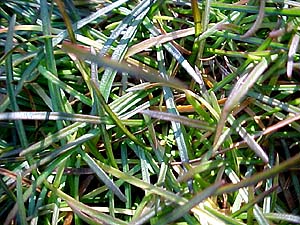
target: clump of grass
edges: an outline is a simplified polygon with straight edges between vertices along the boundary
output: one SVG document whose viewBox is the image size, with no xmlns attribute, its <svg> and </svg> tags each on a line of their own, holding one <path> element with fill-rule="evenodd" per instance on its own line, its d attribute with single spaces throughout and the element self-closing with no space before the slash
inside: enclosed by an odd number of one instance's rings
<svg viewBox="0 0 300 225">
<path fill-rule="evenodd" d="M 155 1 L 131 1 L 127 0 L 107 1 L 25 1 L 0 1 L 0 125 L 2 131 L 0 135 L 0 221 L 7 225 L 12 224 L 170 224 L 300 224 L 299 141 L 299 63 L 299 25 L 300 5 L 295 1 Z"/>
</svg>

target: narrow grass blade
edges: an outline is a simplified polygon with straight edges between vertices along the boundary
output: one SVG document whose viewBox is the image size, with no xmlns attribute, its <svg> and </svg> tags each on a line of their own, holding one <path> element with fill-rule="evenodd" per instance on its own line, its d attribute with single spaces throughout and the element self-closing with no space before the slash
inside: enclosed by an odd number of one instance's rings
<svg viewBox="0 0 300 225">
<path fill-rule="evenodd" d="M 41 151 L 46 148 L 53 143 L 54 143 L 72 134 L 77 131 L 77 130 L 86 126 L 88 125 L 85 123 L 75 123 L 71 125 L 67 127 L 66 127 L 55 133 L 47 136 L 46 138 L 40 141 L 33 144 L 27 148 L 23 149 L 19 154 L 21 156 L 27 155 L 28 154 L 33 153 L 37 151 Z"/>
<path fill-rule="evenodd" d="M 249 91 L 247 94 L 247 95 L 256 99 L 264 103 L 274 107 L 277 107 L 287 112 L 291 113 L 296 114 L 300 113 L 300 111 L 299 107 L 285 103 L 275 98 L 270 97 L 266 95 L 252 91 Z"/>
<path fill-rule="evenodd" d="M 147 190 L 149 192 L 160 196 L 177 204 L 183 205 L 183 204 L 187 203 L 188 200 L 175 194 L 160 187 L 154 186 L 156 185 L 149 184 L 133 176 L 131 176 L 105 164 L 98 161 L 97 160 L 97 164 L 105 171 L 120 179 L 121 179 L 143 190 Z"/>
<path fill-rule="evenodd" d="M 295 172 L 293 171 L 291 171 L 291 175 L 290 175 L 292 179 L 292 181 L 296 194 L 299 205 L 300 203 L 300 187 L 299 178 Z M 289 149 L 288 145 L 285 140 L 281 140 L 281 145 L 282 143 L 283 148 L 286 158 L 290 158 L 291 156 L 290 151 L 290 147 Z"/>
<path fill-rule="evenodd" d="M 125 19 L 128 24 L 125 26 L 129 25 L 126 31 L 120 40 L 118 45 L 115 49 L 112 55 L 111 59 L 115 61 L 120 61 L 124 58 L 129 42 L 133 39 L 136 32 L 141 22 L 146 15 L 150 8 L 150 5 L 151 1 L 149 0 L 148 0 L 140 2 L 132 11 L 132 14 L 129 14 L 130 19 L 132 16 L 132 21 L 128 21 Z M 100 90 L 105 100 L 108 101 L 109 94 L 110 94 L 113 82 L 117 71 L 112 70 L 111 68 L 107 68 L 104 73 L 100 82 Z M 123 28 L 122 23 L 119 25 L 121 26 L 116 28 L 116 29 Z M 114 29 L 113 33 L 121 33 L 119 30 L 119 32 L 115 30 Z M 99 54 L 103 55 L 102 50 Z"/>
<path fill-rule="evenodd" d="M 195 71 L 185 58 L 182 55 L 173 45 L 169 43 L 166 43 L 163 45 L 166 50 L 172 54 L 172 55 L 181 65 L 196 82 L 199 83 L 201 87 L 204 86 L 203 80 L 199 78 L 199 77 Z M 144 20 L 144 24 L 148 29 L 152 35 L 157 36 L 161 34 L 159 30 L 153 25 L 152 21 L 150 21 L 148 17 Z M 201 93 L 207 101 L 208 98 L 209 100 L 209 97 L 204 94 L 206 93 Z"/>
<path fill-rule="evenodd" d="M 75 212 L 76 214 L 77 212 L 79 216 L 82 216 L 86 218 L 88 222 L 92 222 L 92 224 L 97 224 L 97 225 L 105 223 L 106 224 L 119 225 L 123 225 L 127 224 L 125 223 L 121 220 L 117 219 L 105 214 L 93 209 L 78 201 L 73 198 L 60 190 L 55 188 L 49 183 L 48 182 L 44 182 L 46 186 L 58 196 L 66 201 Z"/>
<path fill-rule="evenodd" d="M 71 141 L 65 145 L 57 149 L 53 152 L 51 153 L 47 156 L 42 158 L 43 159 L 38 160 L 27 169 L 24 173 L 25 174 L 29 173 L 33 170 L 38 168 L 38 167 L 43 165 L 53 160 L 59 156 L 60 155 L 81 145 L 85 142 L 93 138 L 98 135 L 99 135 L 99 131 L 95 130 L 93 130 L 86 134 L 81 136 L 73 141 Z"/>
<path fill-rule="evenodd" d="M 266 163 L 270 162 L 269 161 L 269 159 L 267 155 L 260 145 L 256 142 L 253 136 L 249 135 L 245 128 L 243 128 L 240 124 L 236 124 L 235 121 L 236 121 L 234 117 L 230 114 L 228 117 L 228 119 L 229 123 L 233 126 L 240 136 L 248 145 L 255 153 L 258 156 Z"/>
<path fill-rule="evenodd" d="M 172 128 L 175 135 L 175 139 L 177 144 L 180 156 L 182 162 L 187 162 L 189 161 L 189 157 L 188 153 L 191 148 L 188 144 L 188 142 L 186 138 L 186 133 L 185 129 L 181 124 L 176 121 L 171 121 Z M 169 113 L 169 114 L 174 115 L 174 117 L 178 116 L 179 118 L 179 114 L 176 108 L 176 106 L 173 94 L 170 88 L 168 87 L 163 87 L 163 93 L 166 106 Z M 163 52 L 161 46 L 158 47 L 157 58 L 160 72 L 162 77 L 166 79 L 170 78 L 169 77 L 166 70 L 165 65 L 165 61 Z M 192 189 L 191 183 L 190 185 L 189 189 Z M 150 112 L 151 114 L 151 111 L 147 111 L 148 113 Z M 153 111 L 152 114 L 154 114 Z"/>
<path fill-rule="evenodd" d="M 178 177 L 177 181 L 180 182 L 180 183 L 188 180 L 195 176 L 197 174 L 206 171 L 211 171 L 216 168 L 219 168 L 226 165 L 226 164 L 224 161 L 220 160 L 217 160 L 213 161 L 207 161 L 198 166 L 194 167 L 190 169 L 185 173 L 182 175 Z"/>
<path fill-rule="evenodd" d="M 125 56 L 125 58 L 127 58 L 145 50 L 152 47 L 157 46 L 160 44 L 163 44 L 172 40 L 176 40 L 175 39 L 184 37 L 192 35 L 195 33 L 195 29 L 193 28 L 187 28 L 185 29 L 184 29 L 172 32 L 166 34 L 162 34 L 155 37 L 152 37 L 146 40 L 136 44 L 130 47 L 127 52 Z"/>
<path fill-rule="evenodd" d="M 120 190 L 113 182 L 109 177 L 96 163 L 88 154 L 83 151 L 80 151 L 82 158 L 97 175 L 99 179 L 103 181 L 107 186 L 121 201 L 126 202 L 126 198 L 125 196 Z"/>
<path fill-rule="evenodd" d="M 56 111 L 64 112 L 65 110 L 64 104 L 60 90 L 57 86 L 50 81 L 48 81 L 48 84 L 51 98 L 52 102 L 52 108 Z M 44 41 L 45 45 L 45 49 L 46 67 L 50 72 L 56 75 L 57 75 L 56 60 L 55 62 L 54 51 L 52 44 L 52 39 L 45 39 Z M 46 0 L 41 0 L 41 12 L 40 16 L 42 21 L 43 34 L 46 35 L 51 35 L 51 26 L 50 15 L 48 9 L 48 4 Z M 62 123 L 58 121 L 57 123 L 58 129 L 62 129 L 63 128 L 63 124 Z"/>
<path fill-rule="evenodd" d="M 265 10 L 265 8 L 266 0 L 261 0 L 259 4 L 260 4 L 258 15 L 256 21 L 255 19 L 255 23 L 252 26 L 245 34 L 240 37 L 244 38 L 247 38 L 255 34 L 255 32 L 259 29 L 264 18 Z"/>
<path fill-rule="evenodd" d="M 83 94 L 79 92 L 70 86 L 61 81 L 60 79 L 44 67 L 40 65 L 38 68 L 39 71 L 44 77 L 63 90 L 76 98 L 85 104 L 89 106 L 93 105 L 92 104 L 91 99 L 87 97 Z"/>
<path fill-rule="evenodd" d="M 26 211 L 23 199 L 22 181 L 22 178 L 20 173 L 17 173 L 17 200 L 18 212 L 18 216 L 20 220 L 20 224 L 23 225 L 28 225 L 26 215 Z"/>
<path fill-rule="evenodd" d="M 268 223 L 268 222 L 265 217 L 264 217 L 262 212 L 260 208 L 259 208 L 257 204 L 255 204 L 253 208 L 253 212 L 256 219 L 258 223 L 258 224 L 263 225 L 267 225 Z M 231 180 L 234 184 L 239 184 L 237 183 L 241 182 L 237 175 L 231 168 L 226 168 L 225 171 Z M 246 188 L 242 188 L 239 190 L 239 194 L 240 194 L 242 199 L 247 203 L 249 202 L 248 193 L 247 189 Z M 256 175 L 252 176 L 253 177 Z"/>
<path fill-rule="evenodd" d="M 204 206 L 205 211 L 206 210 L 218 218 L 223 221 L 227 224 L 236 225 L 244 225 L 246 224 L 238 221 L 239 220 L 234 219 L 227 215 L 217 211 L 218 210 L 215 210 L 207 206 Z"/>
<path fill-rule="evenodd" d="M 39 51 L 37 55 L 30 63 L 24 71 L 21 76 L 21 79 L 15 89 L 15 95 L 19 94 L 23 87 L 25 82 L 29 79 L 38 64 L 42 59 L 44 56 L 43 52 L 41 51 Z M 10 102 L 9 98 L 5 98 L 4 100 L 1 100 L 0 108 L 0 112 L 4 112 L 9 104 Z"/>
<path fill-rule="evenodd" d="M 73 45 L 69 43 L 65 42 L 64 42 L 62 46 L 63 46 L 63 50 L 69 53 L 75 54 L 78 57 L 82 59 L 92 61 L 98 64 L 98 65 L 111 68 L 120 72 L 127 73 L 134 76 L 138 78 L 144 79 L 148 81 L 159 83 L 161 83 L 166 86 L 181 90 L 182 89 L 186 89 L 186 85 L 178 80 L 173 78 L 173 79 L 166 80 L 160 77 L 158 72 L 152 73 L 154 72 L 146 72 L 141 69 L 141 68 L 134 65 L 123 62 L 124 63 L 117 62 L 106 57 L 99 57 L 95 55 L 93 55 L 88 51 L 84 49 L 83 49 L 77 45 Z"/>
<path fill-rule="evenodd" d="M 94 89 L 94 90 L 99 101 L 104 109 L 115 123 L 122 131 L 125 135 L 135 143 L 140 146 L 146 150 L 150 150 L 152 149 L 147 146 L 140 140 L 130 132 L 118 117 L 111 109 L 106 103 L 100 91 L 92 81 L 92 85 Z"/>
<path fill-rule="evenodd" d="M 188 126 L 198 128 L 203 130 L 212 131 L 214 130 L 214 127 L 213 127 L 204 121 L 197 120 L 188 118 L 183 116 L 175 115 L 171 113 L 162 112 L 150 110 L 142 110 L 141 113 L 149 116 L 155 118 L 168 121 L 178 122 Z"/>
<path fill-rule="evenodd" d="M 287 71 L 287 75 L 290 79 L 291 78 L 293 70 L 294 58 L 295 55 L 298 48 L 299 43 L 300 39 L 300 38 L 299 34 L 296 33 L 293 37 L 290 45 L 288 54 Z"/>
<path fill-rule="evenodd" d="M 225 125 L 226 120 L 228 116 L 228 115 L 233 109 L 245 96 L 249 90 L 251 88 L 261 75 L 267 68 L 268 64 L 267 60 L 263 58 L 261 62 L 256 65 L 249 74 L 244 75 L 242 78 L 240 78 L 232 90 L 225 104 L 221 114 L 219 122 L 217 127 L 214 142 L 215 146 L 220 136 Z"/>
<path fill-rule="evenodd" d="M 70 157 L 69 153 L 61 155 L 52 162 L 48 166 L 46 170 L 38 176 L 36 180 L 23 194 L 23 200 L 24 202 L 27 201 L 30 196 L 35 188 L 43 183 L 46 178 L 53 172 L 53 170 L 63 163 Z M 17 205 L 15 205 L 12 209 L 7 216 L 6 220 L 4 224 L 7 225 L 11 224 L 10 221 L 16 216 L 18 209 Z"/>
<path fill-rule="evenodd" d="M 288 214 L 280 213 L 266 213 L 264 214 L 268 219 L 273 220 L 277 222 L 278 221 L 282 221 L 298 224 L 300 224 L 300 216 Z"/>
<path fill-rule="evenodd" d="M 280 164 L 275 166 L 270 169 L 257 173 L 246 179 L 242 180 L 235 184 L 228 184 L 221 187 L 216 191 L 216 195 L 223 193 L 227 193 L 235 191 L 239 189 L 239 188 L 246 187 L 250 185 L 254 185 L 258 182 L 265 179 L 276 176 L 278 174 L 283 172 L 296 165 L 300 163 L 300 153 L 299 153 L 288 159 Z"/>
<path fill-rule="evenodd" d="M 5 61 L 6 81 L 8 94 L 11 105 L 13 111 L 19 111 L 19 107 L 17 101 L 15 91 L 15 86 L 13 83 L 14 77 L 13 79 L 13 74 L 12 55 L 10 54 Z M 8 52 L 12 47 L 13 49 L 13 40 L 14 28 L 16 20 L 16 15 L 13 15 L 11 19 L 10 18 L 9 28 L 6 40 L 5 48 L 5 52 Z M 22 121 L 15 121 L 15 123 L 17 130 L 18 134 L 22 147 L 24 147 L 28 146 L 28 141 L 26 135 L 25 129 Z"/>
<path fill-rule="evenodd" d="M 212 2 L 211 6 L 214 8 L 222 9 L 227 10 L 243 12 L 252 13 L 256 13 L 256 15 L 259 11 L 258 7 L 254 6 L 245 5 L 231 4 L 224 3 L 220 2 Z M 280 16 L 278 15 L 287 16 L 298 16 L 300 12 L 300 10 L 298 7 L 290 8 L 286 8 L 280 9 L 272 7 L 265 7 L 265 9 L 264 10 L 266 15 L 275 15 Z"/>
<path fill-rule="evenodd" d="M 172 222 L 181 217 L 186 213 L 192 209 L 194 207 L 207 198 L 213 195 L 214 195 L 215 191 L 222 185 L 222 182 L 217 182 L 208 188 L 197 194 L 191 199 L 189 200 L 187 204 L 180 206 L 174 209 L 173 210 L 172 212 L 164 216 L 157 221 L 157 224 L 167 224 Z"/>
<path fill-rule="evenodd" d="M 86 123 L 101 124 L 112 124 L 112 122 L 106 117 L 101 117 L 88 115 L 78 114 L 65 113 L 61 112 L 7 112 L 3 113 L 0 113 L 0 120 L 44 120 L 42 121 L 52 120 L 56 121 L 57 120 L 64 120 L 69 121 Z"/>
<path fill-rule="evenodd" d="M 74 32 L 93 21 L 104 15 L 108 13 L 114 9 L 129 1 L 127 0 L 119 0 L 112 3 L 105 7 L 100 9 L 88 16 L 78 21 L 72 25 L 72 28 Z M 62 40 L 66 38 L 68 34 L 67 30 L 60 32 L 54 40 L 53 38 L 53 46 L 55 46 L 61 42 Z"/>
</svg>

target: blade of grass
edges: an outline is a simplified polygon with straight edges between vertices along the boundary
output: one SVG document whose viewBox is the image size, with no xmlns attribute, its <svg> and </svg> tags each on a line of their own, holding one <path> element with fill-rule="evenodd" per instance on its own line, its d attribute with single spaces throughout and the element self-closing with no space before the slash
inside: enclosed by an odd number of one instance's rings
<svg viewBox="0 0 300 225">
<path fill-rule="evenodd" d="M 50 81 L 48 83 L 51 98 L 52 102 L 52 108 L 56 111 L 64 112 L 65 110 L 64 104 L 62 98 L 60 90 L 57 86 Z M 44 40 L 45 46 L 45 50 L 46 66 L 47 70 L 51 72 L 53 74 L 57 75 L 57 71 L 56 67 L 54 54 L 54 50 L 52 46 L 52 40 L 50 39 L 46 39 Z M 50 17 L 48 9 L 48 5 L 46 0 L 41 0 L 41 12 L 40 16 L 42 21 L 43 34 L 46 35 L 51 35 L 51 22 L 49 17 Z M 57 126 L 59 130 L 63 128 L 63 126 L 62 122 L 57 122 Z"/>
<path fill-rule="evenodd" d="M 83 151 L 80 151 L 82 158 L 96 174 L 100 180 L 102 180 L 107 186 L 121 201 L 126 202 L 126 198 L 125 196 L 120 190 L 113 182 L 109 177 L 96 163 L 88 154 Z"/>
<path fill-rule="evenodd" d="M 213 131 L 214 129 L 214 127 L 213 127 L 204 121 L 197 120 L 188 118 L 183 116 L 175 115 L 171 113 L 162 112 L 150 110 L 142 110 L 141 113 L 149 116 L 155 118 L 168 121 L 178 122 L 185 125 L 209 131 Z"/>
<path fill-rule="evenodd" d="M 232 90 L 226 102 L 222 111 L 218 125 L 216 129 L 215 140 L 214 138 L 214 143 L 213 145 L 215 146 L 221 134 L 226 122 L 228 115 L 232 110 L 240 101 L 241 99 L 245 97 L 245 96 L 249 90 L 254 84 L 262 73 L 267 69 L 268 63 L 266 59 L 262 59 L 262 61 L 255 66 L 250 73 L 245 75 L 241 78 L 238 81 Z"/>
<path fill-rule="evenodd" d="M 107 117 L 102 117 L 87 115 L 79 114 L 75 114 L 59 112 L 7 112 L 5 113 L 0 113 L 0 120 L 44 120 L 42 121 L 52 120 L 56 121 L 57 120 L 63 120 L 77 122 L 99 124 L 112 124 L 108 119 Z"/>
<path fill-rule="evenodd" d="M 190 152 L 191 148 L 188 144 L 188 142 L 186 138 L 186 133 L 185 129 L 180 123 L 173 121 L 171 121 L 172 128 L 174 133 L 180 156 L 182 162 L 187 162 L 189 161 L 189 157 L 188 152 Z M 179 116 L 179 112 L 177 111 L 175 102 L 174 97 L 170 88 L 166 87 L 163 87 L 163 94 L 166 106 L 169 113 L 169 114 L 173 114 L 175 116 Z M 157 55 L 157 59 L 159 67 L 159 70 L 163 78 L 168 79 L 167 70 L 166 72 L 164 54 L 162 50 L 161 46 L 158 46 Z M 192 185 L 190 183 L 190 189 L 192 189 Z M 149 113 L 149 110 L 145 112 Z"/>
<path fill-rule="evenodd" d="M 111 59 L 115 61 L 119 61 L 123 60 L 129 43 L 134 37 L 141 22 L 146 15 L 150 8 L 150 4 L 151 2 L 150 0 L 146 0 L 141 2 L 133 9 L 131 14 L 129 14 L 129 18 L 132 18 L 132 21 L 127 21 L 129 20 L 125 19 L 128 24 L 125 23 L 122 27 L 124 21 L 112 32 L 116 34 L 121 33 L 121 31 L 117 31 L 116 29 L 122 29 L 125 27 L 124 26 L 128 26 L 127 30 L 126 31 L 120 40 L 118 45 L 115 49 L 112 55 Z M 117 71 L 112 70 L 111 68 L 107 68 L 104 73 L 100 82 L 100 90 L 103 96 L 107 103 L 112 86 Z M 103 51 L 101 51 L 100 54 L 103 55 Z"/>
<path fill-rule="evenodd" d="M 6 81 L 8 94 L 11 105 L 13 111 L 19 111 L 19 109 L 15 93 L 15 88 L 13 82 L 14 78 L 13 77 L 12 55 L 10 54 L 5 61 Z M 7 35 L 5 47 L 5 52 L 8 52 L 13 46 L 13 40 L 14 28 L 16 20 L 16 15 L 13 15 L 10 20 L 9 25 L 8 33 Z M 28 146 L 28 141 L 26 135 L 25 129 L 22 121 L 15 121 L 15 123 L 17 130 L 18 134 L 22 147 L 24 147 Z"/>
<path fill-rule="evenodd" d="M 73 45 L 69 43 L 65 42 L 64 42 L 62 46 L 62 49 L 67 52 L 70 53 L 74 54 L 78 57 L 82 59 L 92 61 L 98 64 L 98 65 L 111 68 L 120 72 L 127 73 L 136 77 L 144 79 L 148 81 L 157 82 L 164 84 L 165 86 L 169 86 L 179 90 L 184 89 L 186 89 L 186 85 L 178 80 L 173 78 L 173 79 L 166 80 L 159 77 L 159 73 L 157 72 L 154 73 L 155 69 L 150 72 L 146 72 L 141 69 L 141 68 L 131 64 L 117 62 L 110 59 L 111 58 L 103 57 L 98 57 L 83 49 L 76 45 Z"/>
<path fill-rule="evenodd" d="M 17 173 L 17 199 L 18 213 L 18 217 L 20 220 L 20 224 L 23 225 L 28 225 L 26 215 L 26 211 L 23 199 L 22 181 L 22 177 L 20 173 Z"/>
<path fill-rule="evenodd" d="M 20 151 L 19 155 L 22 156 L 34 153 L 37 151 L 40 151 L 46 148 L 52 144 L 62 139 L 62 138 L 66 138 L 67 136 L 72 134 L 76 132 L 78 129 L 86 127 L 88 125 L 85 123 L 75 123 L 65 128 L 64 128 L 53 134 L 49 135 L 44 139 Z"/>
<path fill-rule="evenodd" d="M 181 205 L 186 203 L 187 201 L 188 200 L 175 194 L 160 187 L 155 186 L 151 184 L 149 184 L 133 176 L 131 176 L 105 164 L 98 161 L 97 162 L 97 163 L 102 169 L 108 173 L 110 173 L 114 176 L 142 189 L 142 190 L 146 190 L 150 193 L 153 193 L 173 202 Z"/>
<path fill-rule="evenodd" d="M 204 209 L 206 210 L 223 221 L 227 224 L 238 225 L 245 225 L 245 223 L 242 223 L 238 221 L 235 219 L 234 219 L 227 215 L 223 215 L 225 214 L 219 212 L 216 210 L 204 205 Z"/>
<path fill-rule="evenodd" d="M 92 81 L 92 85 L 94 89 L 94 90 L 99 101 L 104 109 L 119 128 L 123 131 L 125 135 L 135 143 L 140 146 L 146 150 L 150 150 L 152 149 L 147 146 L 130 132 L 122 122 L 123 121 L 120 121 L 118 117 L 111 109 L 106 103 L 100 91 L 94 83 Z"/>
<path fill-rule="evenodd" d="M 43 165 L 52 160 L 53 160 L 60 155 L 79 146 L 85 142 L 93 138 L 98 135 L 99 135 L 99 131 L 97 130 L 93 130 L 88 133 L 79 137 L 73 141 L 71 141 L 65 145 L 57 149 L 53 152 L 39 160 L 38 160 L 27 169 L 26 170 L 24 173 L 24 174 L 28 174 L 29 173 L 33 170 L 38 168 L 38 167 Z"/>
<path fill-rule="evenodd" d="M 56 85 L 63 90 L 76 98 L 85 104 L 89 106 L 93 105 L 92 104 L 91 99 L 90 99 L 83 94 L 79 92 L 70 86 L 61 81 L 60 79 L 44 67 L 40 65 L 38 68 L 39 72 L 47 79 L 51 82 Z"/>
<path fill-rule="evenodd" d="M 288 55 L 287 70 L 287 75 L 290 79 L 292 75 L 293 67 L 294 59 L 293 59 L 295 55 L 299 44 L 300 38 L 300 36 L 297 34 L 295 34 L 292 39 L 289 49 Z"/>
<path fill-rule="evenodd" d="M 40 174 L 39 175 L 35 181 L 23 194 L 23 202 L 27 201 L 30 196 L 35 188 L 42 184 L 45 179 L 52 173 L 55 168 L 56 168 L 70 157 L 70 156 L 74 151 L 71 150 L 71 151 L 65 153 L 58 157 L 52 162 L 49 165 L 48 163 L 47 169 Z M 4 225 L 9 225 L 11 221 L 16 215 L 18 211 L 18 208 L 16 203 L 9 213 L 6 218 Z"/>
<path fill-rule="evenodd" d="M 127 0 L 119 0 L 117 1 L 112 3 L 105 7 L 100 9 L 88 16 L 76 22 L 72 25 L 72 28 L 74 32 L 93 21 L 106 14 L 110 12 L 114 9 L 129 1 Z M 60 32 L 54 40 L 53 38 L 53 46 L 55 46 L 59 44 L 60 42 L 66 38 L 68 33 L 67 30 L 63 30 L 65 31 Z"/>
<path fill-rule="evenodd" d="M 159 35 L 159 36 L 152 37 L 148 39 L 138 43 L 130 47 L 127 52 L 124 58 L 127 58 L 132 56 L 147 49 L 152 47 L 157 46 L 160 44 L 162 44 L 178 38 L 186 37 L 194 34 L 195 32 L 194 28 L 187 28 L 185 29 L 184 29 L 168 33 Z"/>
<path fill-rule="evenodd" d="M 279 213 L 268 213 L 264 214 L 268 219 L 277 221 L 280 220 L 278 221 L 282 221 L 298 224 L 300 223 L 300 217 L 296 215 L 287 214 Z"/>
<path fill-rule="evenodd" d="M 122 221 L 105 214 L 93 209 L 78 201 L 73 198 L 60 190 L 55 188 L 55 187 L 46 181 L 44 181 L 45 185 L 54 193 L 59 196 L 66 201 L 75 212 L 76 214 L 77 212 L 79 216 L 86 216 L 88 222 L 96 222 L 93 224 L 103 224 L 103 222 L 107 224 L 112 224 L 119 225 L 127 224 Z"/>
<path fill-rule="evenodd" d="M 161 218 L 157 221 L 157 224 L 167 224 L 172 222 L 179 218 L 183 217 L 185 213 L 186 213 L 201 202 L 210 196 L 212 196 L 217 189 L 222 185 L 222 182 L 217 182 L 212 185 L 204 190 L 202 192 L 198 193 L 184 205 L 178 207 L 174 209 L 173 210 L 171 213 L 167 214 Z"/>
<path fill-rule="evenodd" d="M 252 13 L 256 13 L 256 15 L 259 11 L 259 10 L 256 6 L 242 5 L 237 5 L 224 3 L 218 2 L 212 2 L 211 5 L 211 7 L 220 9 L 227 10 L 243 12 Z M 278 15 L 287 16 L 298 16 L 300 12 L 300 9 L 296 7 L 292 8 L 286 8 L 282 9 L 270 7 L 265 7 L 265 9 L 264 10 L 266 15 L 273 15 L 280 16 Z"/>
<path fill-rule="evenodd" d="M 265 10 L 265 8 L 266 0 L 261 0 L 260 3 L 259 11 L 257 17 L 257 18 L 252 26 L 245 34 L 240 37 L 242 38 L 247 38 L 255 34 L 255 33 L 260 27 L 264 18 Z"/>
</svg>

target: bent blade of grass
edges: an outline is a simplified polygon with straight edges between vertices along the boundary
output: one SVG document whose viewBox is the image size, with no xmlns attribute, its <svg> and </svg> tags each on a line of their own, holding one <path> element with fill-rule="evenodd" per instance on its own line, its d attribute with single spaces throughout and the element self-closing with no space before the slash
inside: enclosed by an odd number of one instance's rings
<svg viewBox="0 0 300 225">
<path fill-rule="evenodd" d="M 270 162 L 269 161 L 269 158 L 265 152 L 262 148 L 255 140 L 253 136 L 249 135 L 245 128 L 240 125 L 241 124 L 236 124 L 235 121 L 236 121 L 234 117 L 230 114 L 228 117 L 228 120 L 232 127 L 235 127 L 236 130 L 240 136 L 248 145 L 255 153 L 258 156 L 266 163 Z"/>
<path fill-rule="evenodd" d="M 255 34 L 255 33 L 260 27 L 264 18 L 265 10 L 265 8 L 266 0 L 261 0 L 260 3 L 259 11 L 258 14 L 257 18 L 252 26 L 245 34 L 240 37 L 242 38 L 247 38 Z"/>
<path fill-rule="evenodd" d="M 202 79 L 199 78 L 199 77 L 193 68 L 177 49 L 173 44 L 169 43 L 167 43 L 163 44 L 164 47 L 180 64 L 188 73 L 201 87 L 205 86 Z M 147 16 L 143 22 L 146 27 L 152 35 L 157 36 L 161 35 L 161 33 L 153 24 L 151 20 L 150 20 Z M 202 94 L 207 101 L 209 98 L 205 92 L 204 92 L 200 94 Z"/>
<path fill-rule="evenodd" d="M 197 174 L 206 171 L 211 171 L 214 169 L 219 168 L 226 165 L 226 163 L 222 160 L 218 160 L 219 159 L 212 161 L 213 160 L 207 161 L 203 163 L 198 166 L 190 168 L 187 172 L 182 175 L 178 177 L 177 181 L 181 183 L 182 182 L 184 182 L 190 179 L 196 175 Z"/>
<path fill-rule="evenodd" d="M 120 72 L 127 73 L 134 76 L 138 78 L 144 79 L 151 82 L 161 83 L 165 86 L 168 86 L 176 89 L 183 90 L 187 89 L 186 85 L 182 82 L 176 79 L 172 78 L 171 77 L 168 81 L 160 77 L 158 72 L 154 70 L 146 72 L 141 67 L 131 64 L 126 63 L 125 61 L 119 62 L 109 59 L 111 58 L 105 57 L 100 57 L 92 54 L 88 51 L 84 49 L 77 45 L 69 44 L 71 43 L 64 42 L 62 45 L 62 50 L 69 53 L 73 54 L 82 59 L 95 62 L 99 65 L 104 67 L 111 68 Z"/>
<path fill-rule="evenodd" d="M 114 183 L 109 177 L 88 154 L 83 151 L 80 151 L 82 158 L 96 174 L 100 180 L 102 180 L 107 186 L 121 201 L 126 202 L 126 197 Z"/>
<path fill-rule="evenodd" d="M 204 200 L 213 195 L 214 195 L 215 191 L 221 186 L 223 182 L 217 182 L 197 194 L 185 204 L 181 206 L 179 206 L 172 210 L 172 212 L 167 214 L 161 218 L 157 221 L 157 224 L 167 224 L 172 222 L 179 218 L 184 216 L 187 213 L 194 207 Z"/>
<path fill-rule="evenodd" d="M 158 111 L 148 110 L 142 110 L 140 113 L 144 114 L 157 119 L 160 119 L 173 122 L 178 122 L 185 125 L 203 130 L 209 131 L 213 131 L 215 129 L 211 125 L 204 121 L 197 120 L 188 118 L 183 116 L 175 115 L 171 113 L 162 112 Z"/>
<path fill-rule="evenodd" d="M 192 97 L 198 101 L 204 106 L 206 107 L 211 114 L 215 119 L 215 120 L 219 120 L 220 115 L 219 115 L 218 111 L 220 110 L 214 108 L 207 100 L 201 97 L 193 92 L 189 90 L 186 90 L 185 93 L 190 98 Z"/>
<path fill-rule="evenodd" d="M 267 68 L 268 67 L 268 63 L 266 59 L 262 58 L 261 62 L 256 65 L 249 74 L 244 75 L 242 78 L 240 78 L 232 90 L 225 104 L 221 114 L 220 119 L 217 126 L 213 145 L 215 146 L 218 141 L 219 138 L 225 125 L 228 115 L 233 109 L 245 96 L 250 89 L 262 74 Z"/>
<path fill-rule="evenodd" d="M 194 34 L 195 33 L 195 29 L 193 28 L 187 28 L 185 29 L 179 30 L 172 32 L 164 34 L 159 35 L 148 39 L 138 43 L 130 47 L 127 52 L 125 56 L 125 58 L 127 58 L 145 50 L 152 47 L 157 46 L 160 44 L 162 44 L 176 39 L 189 36 Z"/>
</svg>

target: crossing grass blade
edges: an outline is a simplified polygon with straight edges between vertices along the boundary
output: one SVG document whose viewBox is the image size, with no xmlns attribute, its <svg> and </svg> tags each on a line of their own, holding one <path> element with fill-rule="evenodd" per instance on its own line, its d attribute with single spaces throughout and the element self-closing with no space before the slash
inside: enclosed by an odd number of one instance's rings
<svg viewBox="0 0 300 225">
<path fill-rule="evenodd" d="M 120 72 L 127 73 L 138 78 L 144 79 L 148 81 L 153 82 L 161 83 L 167 86 L 181 90 L 182 90 L 186 89 L 186 85 L 176 79 L 171 79 L 167 80 L 163 79 L 159 76 L 158 72 L 154 72 L 155 70 L 148 72 L 141 70 L 141 68 L 137 67 L 134 65 L 126 63 L 127 62 L 122 63 L 118 62 L 106 57 L 99 57 L 95 55 L 93 55 L 79 46 L 73 45 L 69 43 L 65 42 L 64 42 L 62 46 L 63 46 L 63 50 L 69 53 L 75 54 L 78 57 L 82 59 L 92 61 L 96 63 L 101 66 L 108 67 L 116 70 Z"/>
<path fill-rule="evenodd" d="M 299 3 L 295 1 L 182 1 L 131 0 L 99 1 L 52 1 L 0 1 L 0 162 L 0 220 L 4 224 L 65 224 L 163 224 L 170 221 L 176 224 L 285 224 L 298 223 L 300 187 L 298 176 L 299 155 L 297 149 L 299 142 L 299 65 Z"/>
</svg>

